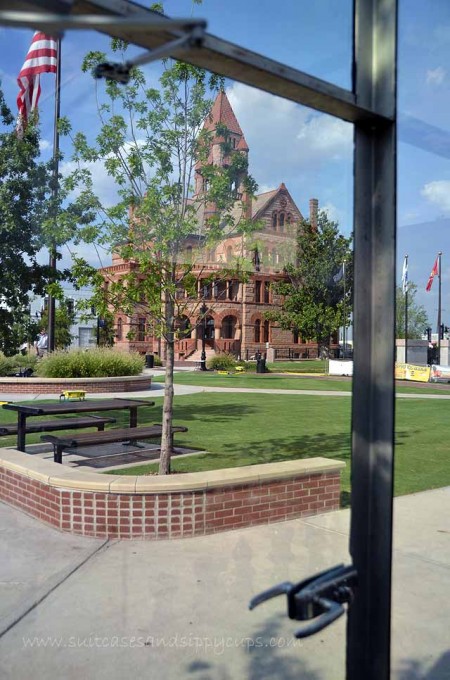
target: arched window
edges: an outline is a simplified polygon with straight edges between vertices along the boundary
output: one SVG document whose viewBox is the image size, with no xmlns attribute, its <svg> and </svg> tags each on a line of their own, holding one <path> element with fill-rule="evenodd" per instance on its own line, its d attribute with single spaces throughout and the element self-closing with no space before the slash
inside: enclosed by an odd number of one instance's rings
<svg viewBox="0 0 450 680">
<path fill-rule="evenodd" d="M 267 319 L 264 323 L 264 327 L 263 342 L 268 343 L 266 342 L 270 342 L 270 327 L 269 322 Z"/>
<path fill-rule="evenodd" d="M 261 332 L 261 322 L 258 318 L 255 322 L 254 335 L 254 340 L 257 344 L 258 343 L 260 342 Z"/>
<path fill-rule="evenodd" d="M 272 229 L 276 230 L 277 228 L 277 221 L 278 223 L 277 217 L 277 213 L 275 212 L 273 212 L 272 217 Z"/>
<path fill-rule="evenodd" d="M 236 317 L 229 315 L 224 318 L 222 322 L 222 326 L 221 333 L 223 339 L 234 339 L 235 335 L 236 321 Z"/>
<path fill-rule="evenodd" d="M 292 220 L 292 217 L 290 213 L 287 216 L 286 220 L 288 225 L 290 225 Z"/>
<path fill-rule="evenodd" d="M 232 246 L 227 246 L 226 253 L 226 260 L 227 262 L 231 262 L 233 255 L 233 250 Z"/>
<path fill-rule="evenodd" d="M 270 283 L 269 281 L 265 281 L 264 284 L 264 303 L 270 303 Z"/>
<path fill-rule="evenodd" d="M 298 344 L 299 342 L 299 333 L 298 329 L 294 329 L 293 332 L 293 343 Z"/>
<path fill-rule="evenodd" d="M 123 338 L 123 322 L 121 318 L 119 318 L 117 324 L 117 340 L 122 340 Z"/>
<path fill-rule="evenodd" d="M 186 248 L 186 261 L 189 262 L 192 260 L 192 246 L 190 245 L 189 244 Z"/>
<path fill-rule="evenodd" d="M 282 211 L 279 215 L 278 220 L 278 224 L 280 232 L 283 232 L 284 230 L 285 219 L 285 215 Z"/>
<path fill-rule="evenodd" d="M 205 339 L 208 340 L 213 340 L 214 338 L 214 327 L 215 329 L 214 321 L 213 317 L 209 316 L 207 316 L 205 322 Z"/>
</svg>

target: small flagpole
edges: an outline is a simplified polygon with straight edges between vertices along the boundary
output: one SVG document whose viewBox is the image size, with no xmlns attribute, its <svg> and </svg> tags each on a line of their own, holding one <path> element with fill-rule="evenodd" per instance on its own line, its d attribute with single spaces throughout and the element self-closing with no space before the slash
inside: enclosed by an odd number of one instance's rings
<svg viewBox="0 0 450 680">
<path fill-rule="evenodd" d="M 408 285 L 407 280 L 404 282 L 405 292 L 405 302 L 404 300 L 405 308 L 405 363 L 407 363 L 408 347 Z M 405 255 L 404 270 L 406 266 L 406 272 L 408 265 L 408 255 Z"/>
<path fill-rule="evenodd" d="M 57 38 L 57 66 L 55 84 L 55 98 L 54 119 L 53 142 L 53 176 L 52 197 L 55 211 L 54 218 L 54 225 L 56 228 L 57 214 L 57 206 L 59 183 L 59 133 L 58 126 L 60 115 L 61 64 L 61 37 Z M 48 299 L 48 351 L 54 351 L 55 347 L 55 297 L 49 292 Z M 52 283 L 56 282 L 57 264 L 57 252 L 54 240 L 50 247 L 49 259 L 50 275 Z"/>
<path fill-rule="evenodd" d="M 439 281 L 438 294 L 438 363 L 440 366 L 441 356 L 441 260 L 442 252 L 438 252 L 438 277 Z"/>
<path fill-rule="evenodd" d="M 343 269 L 343 294 L 344 292 L 343 309 L 344 320 L 343 331 L 343 357 L 345 360 L 346 356 L 346 291 L 345 268 L 345 262 L 344 260 L 342 265 Z"/>
</svg>

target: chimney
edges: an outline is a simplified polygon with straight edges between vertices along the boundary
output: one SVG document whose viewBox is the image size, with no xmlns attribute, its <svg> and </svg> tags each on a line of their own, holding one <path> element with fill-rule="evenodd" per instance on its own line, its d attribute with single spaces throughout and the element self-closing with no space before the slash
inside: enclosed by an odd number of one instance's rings
<svg viewBox="0 0 450 680">
<path fill-rule="evenodd" d="M 312 198 L 309 201 L 309 218 L 311 226 L 313 230 L 317 230 L 318 222 L 318 199 Z"/>
</svg>

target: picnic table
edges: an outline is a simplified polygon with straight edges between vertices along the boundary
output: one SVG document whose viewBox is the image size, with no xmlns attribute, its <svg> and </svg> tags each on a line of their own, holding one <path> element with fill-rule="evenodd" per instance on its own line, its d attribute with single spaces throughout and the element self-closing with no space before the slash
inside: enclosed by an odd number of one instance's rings
<svg viewBox="0 0 450 680">
<path fill-rule="evenodd" d="M 129 410 L 129 428 L 136 428 L 138 419 L 137 415 L 138 408 L 144 406 L 152 406 L 156 402 L 145 400 L 118 398 L 94 400 L 87 400 L 76 402 L 62 402 L 52 403 L 42 402 L 30 404 L 12 403 L 3 404 L 4 409 L 16 411 L 18 416 L 17 425 L 17 450 L 25 452 L 25 448 L 27 427 L 27 418 L 35 416 L 44 416 L 120 410 Z M 67 426 L 70 430 L 70 419 L 67 419 Z"/>
</svg>

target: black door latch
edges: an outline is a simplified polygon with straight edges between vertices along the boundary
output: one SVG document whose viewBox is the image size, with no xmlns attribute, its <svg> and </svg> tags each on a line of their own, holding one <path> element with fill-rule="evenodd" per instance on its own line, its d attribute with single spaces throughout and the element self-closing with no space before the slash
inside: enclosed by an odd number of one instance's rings
<svg viewBox="0 0 450 680">
<path fill-rule="evenodd" d="M 250 602 L 249 607 L 250 611 L 263 602 L 283 594 L 287 596 L 288 617 L 298 621 L 317 620 L 302 627 L 295 633 L 295 637 L 302 638 L 312 635 L 320 631 L 345 613 L 344 603 L 352 604 L 354 589 L 357 584 L 357 573 L 354 567 L 341 564 L 297 583 L 285 582 L 275 586 L 257 595 Z"/>
</svg>

